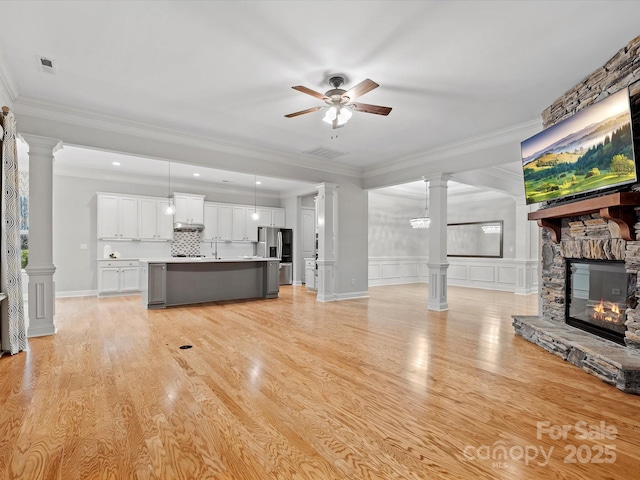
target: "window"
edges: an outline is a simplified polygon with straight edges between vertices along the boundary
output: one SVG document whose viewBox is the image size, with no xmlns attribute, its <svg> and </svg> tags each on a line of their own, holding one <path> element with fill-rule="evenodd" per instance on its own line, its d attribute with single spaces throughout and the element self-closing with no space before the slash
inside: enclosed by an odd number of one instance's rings
<svg viewBox="0 0 640 480">
<path fill-rule="evenodd" d="M 19 178 L 18 177 L 19 184 L 18 188 L 19 192 L 19 205 L 20 225 L 20 229 L 22 261 L 22 268 L 25 268 L 28 262 L 28 244 L 29 222 L 29 211 L 28 207 L 29 203 L 29 172 L 18 172 Z"/>
</svg>

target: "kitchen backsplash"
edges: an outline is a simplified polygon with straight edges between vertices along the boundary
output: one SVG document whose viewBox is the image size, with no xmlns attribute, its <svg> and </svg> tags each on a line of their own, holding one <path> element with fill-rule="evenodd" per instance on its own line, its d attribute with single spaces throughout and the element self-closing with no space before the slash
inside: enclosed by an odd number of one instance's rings
<svg viewBox="0 0 640 480">
<path fill-rule="evenodd" d="M 201 232 L 174 232 L 173 237 L 173 241 L 171 245 L 171 256 L 183 256 L 181 255 L 191 256 L 200 255 L 200 246 L 202 234 Z"/>
<path fill-rule="evenodd" d="M 113 252 L 119 252 L 121 258 L 135 259 L 144 258 L 159 258 L 171 256 L 171 252 L 172 242 L 134 241 L 107 241 L 99 240 L 97 243 L 97 249 L 98 259 L 103 258 L 103 250 L 105 245 L 110 245 Z M 217 252 L 219 257 L 226 258 L 255 255 L 255 243 L 229 242 L 218 242 Z M 215 250 L 215 242 L 199 242 L 199 254 L 209 257 L 214 256 Z"/>
</svg>

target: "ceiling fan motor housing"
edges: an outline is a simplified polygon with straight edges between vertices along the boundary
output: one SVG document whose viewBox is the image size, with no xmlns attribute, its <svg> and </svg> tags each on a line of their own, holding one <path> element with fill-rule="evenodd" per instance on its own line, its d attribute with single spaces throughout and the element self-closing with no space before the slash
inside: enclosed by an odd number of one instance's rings
<svg viewBox="0 0 640 480">
<path fill-rule="evenodd" d="M 325 93 L 326 98 L 325 101 L 328 105 L 343 105 L 349 102 L 350 98 L 345 96 L 346 90 L 338 88 L 344 84 L 344 78 L 340 76 L 334 76 L 329 79 L 329 83 L 333 88 Z"/>
</svg>

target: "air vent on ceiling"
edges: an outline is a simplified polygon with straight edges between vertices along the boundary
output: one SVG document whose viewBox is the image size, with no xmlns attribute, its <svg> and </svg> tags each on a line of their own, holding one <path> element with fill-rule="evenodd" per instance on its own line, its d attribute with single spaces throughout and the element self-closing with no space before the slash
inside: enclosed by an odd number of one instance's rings
<svg viewBox="0 0 640 480">
<path fill-rule="evenodd" d="M 332 160 L 338 157 L 346 154 L 348 152 L 342 152 L 323 147 L 318 147 L 313 149 L 304 151 L 302 153 L 318 157 L 329 160 Z"/>
<path fill-rule="evenodd" d="M 56 72 L 54 61 L 52 59 L 42 56 L 36 56 L 37 63 L 39 70 L 46 73 L 55 74 Z"/>
</svg>

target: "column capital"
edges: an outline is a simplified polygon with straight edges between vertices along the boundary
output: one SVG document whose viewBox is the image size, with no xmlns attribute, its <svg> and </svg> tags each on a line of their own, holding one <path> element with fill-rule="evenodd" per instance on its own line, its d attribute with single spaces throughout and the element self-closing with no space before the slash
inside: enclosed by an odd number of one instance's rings
<svg viewBox="0 0 640 480">
<path fill-rule="evenodd" d="M 322 190 L 326 192 L 332 192 L 338 189 L 338 184 L 324 182 L 315 186 L 316 190 L 320 191 Z"/>
<path fill-rule="evenodd" d="M 424 181 L 428 181 L 430 186 L 435 186 L 437 185 L 446 187 L 448 182 L 453 176 L 452 174 L 440 172 L 441 173 L 436 173 L 423 176 Z"/>
<path fill-rule="evenodd" d="M 62 148 L 63 144 L 61 140 L 52 138 L 35 135 L 27 134 L 20 134 L 19 136 L 31 147 L 43 148 L 49 150 L 54 154 L 58 150 Z"/>
</svg>

